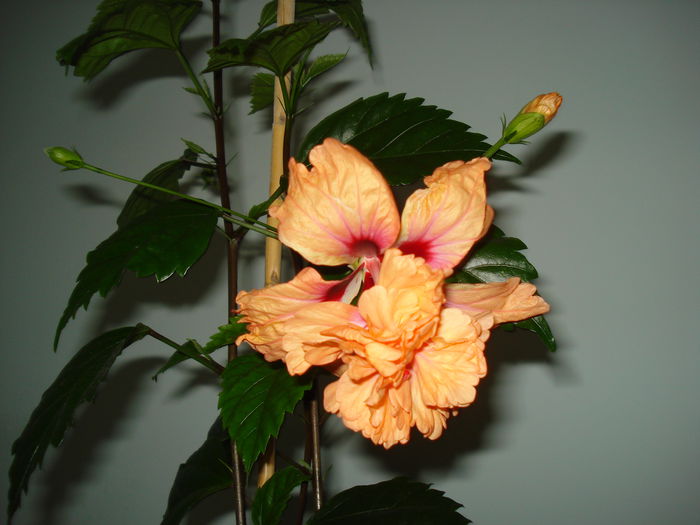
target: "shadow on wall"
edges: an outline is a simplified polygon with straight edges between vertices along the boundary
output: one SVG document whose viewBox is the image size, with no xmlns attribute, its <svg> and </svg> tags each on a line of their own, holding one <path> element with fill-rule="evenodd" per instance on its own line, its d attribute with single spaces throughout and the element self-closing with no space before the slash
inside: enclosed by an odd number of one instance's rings
<svg viewBox="0 0 700 525">
<path fill-rule="evenodd" d="M 354 439 L 362 441 L 356 450 L 368 456 L 379 466 L 388 472 L 387 478 L 398 476 L 406 476 L 417 481 L 438 478 L 452 469 L 456 460 L 468 458 L 473 453 L 479 453 L 499 446 L 498 427 L 507 423 L 507 414 L 499 407 L 499 375 L 502 370 L 512 364 L 523 363 L 537 363 L 549 367 L 554 374 L 558 374 L 557 354 L 550 353 L 536 335 L 520 330 L 513 333 L 496 330 L 487 343 L 486 352 L 489 370 L 487 375 L 477 387 L 477 398 L 471 406 L 461 409 L 457 415 L 448 419 L 446 430 L 438 440 L 432 441 L 424 438 L 414 429 L 408 444 L 395 446 L 387 451 L 365 439 L 343 428 L 334 429 L 323 445 L 330 447 L 339 441 Z M 348 487 L 336 487 L 332 479 L 333 491 L 339 491 Z"/>
<path fill-rule="evenodd" d="M 180 77 L 186 80 L 186 74 L 176 56 L 170 50 L 156 49 L 144 49 L 134 53 L 123 56 L 113 62 L 94 80 L 79 92 L 79 96 L 88 100 L 93 107 L 100 110 L 108 110 L 114 107 L 122 97 L 126 95 L 130 89 L 139 84 L 160 78 L 173 77 Z M 190 56 L 203 53 L 204 49 L 210 47 L 210 36 L 201 36 L 183 39 L 182 43 L 185 55 Z"/>
<path fill-rule="evenodd" d="M 138 415 L 133 413 L 136 399 L 144 382 L 149 381 L 154 372 L 162 363 L 162 359 L 150 357 L 133 360 L 118 368 L 110 376 L 99 392 L 97 402 L 87 406 L 77 419 L 76 427 L 68 432 L 65 440 L 58 449 L 50 448 L 48 452 L 50 456 L 43 486 L 37 488 L 41 494 L 41 509 L 39 523 L 43 525 L 52 525 L 65 522 L 61 512 L 72 498 L 73 492 L 81 485 L 88 483 L 96 471 L 100 469 L 100 458 L 107 450 L 110 442 L 126 432 Z"/>
</svg>

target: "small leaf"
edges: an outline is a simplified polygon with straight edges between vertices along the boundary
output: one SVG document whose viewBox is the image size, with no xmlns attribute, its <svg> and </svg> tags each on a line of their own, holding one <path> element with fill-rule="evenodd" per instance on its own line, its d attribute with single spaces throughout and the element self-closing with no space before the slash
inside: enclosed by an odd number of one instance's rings
<svg viewBox="0 0 700 525">
<path fill-rule="evenodd" d="M 95 77 L 113 60 L 123 54 L 134 50 L 150 48 L 179 49 L 179 35 L 201 9 L 201 1 L 195 0 L 103 0 L 98 7 L 97 12 L 86 33 L 74 39 L 57 51 L 57 58 L 60 64 L 66 66 L 74 66 L 74 75 L 83 77 L 87 80 Z"/>
<path fill-rule="evenodd" d="M 357 486 L 342 492 L 332 498 L 308 521 L 307 525 L 383 525 L 391 524 L 402 525 L 464 525 L 472 522 L 457 512 L 462 505 L 444 496 L 444 492 L 433 489 L 427 484 L 410 481 L 404 478 L 395 479 L 378 483 L 373 485 Z"/>
<path fill-rule="evenodd" d="M 243 323 L 238 323 L 240 316 L 231 317 L 231 323 L 226 325 L 220 326 L 218 332 L 210 337 L 209 341 L 203 348 L 194 340 L 189 340 L 173 353 L 166 363 L 161 367 L 153 377 L 156 381 L 159 375 L 176 365 L 189 359 L 194 359 L 208 367 L 211 368 L 210 364 L 205 356 L 224 346 L 226 346 L 234 342 L 238 337 L 246 332 L 247 325 Z"/>
<path fill-rule="evenodd" d="M 12 449 L 14 459 L 10 468 L 10 484 L 8 508 L 8 518 L 20 507 L 22 493 L 27 491 L 29 478 L 37 466 L 40 466 L 49 445 L 59 446 L 68 427 L 72 425 L 75 412 L 80 405 L 94 400 L 98 386 L 106 377 L 112 365 L 124 348 L 146 336 L 149 332 L 149 327 L 139 324 L 135 326 L 116 329 L 103 334 L 83 346 L 67 364 L 50 387 L 46 390 L 19 438 L 14 443 Z"/>
<path fill-rule="evenodd" d="M 192 359 L 213 371 L 214 373 L 219 374 L 224 368 L 204 353 L 202 348 L 195 340 L 191 339 L 183 344 L 174 352 L 168 360 L 156 373 L 152 378 L 156 382 L 159 375 L 178 364 L 189 359 Z"/>
<path fill-rule="evenodd" d="M 364 49 L 371 64 L 372 60 L 372 52 L 370 40 L 361 0 L 308 0 L 295 2 L 295 20 L 302 20 L 334 12 L 341 22 L 352 31 Z M 273 0 L 263 7 L 258 24 L 260 30 L 276 23 L 276 8 L 277 2 Z"/>
<path fill-rule="evenodd" d="M 197 261 L 206 250 L 216 225 L 218 214 L 216 210 L 186 201 L 174 201 L 160 206 L 137 218 L 113 234 L 87 255 L 87 264 L 79 274 L 76 286 L 71 295 L 67 306 L 59 322 L 54 340 L 54 348 L 57 347 L 61 332 L 70 319 L 74 318 L 80 307 L 87 308 L 93 295 L 98 292 L 104 297 L 111 289 L 118 285 L 125 270 L 131 270 L 141 277 L 155 275 L 159 282 L 176 273 L 181 276 Z"/>
<path fill-rule="evenodd" d="M 256 458 L 264 451 L 270 438 L 277 436 L 285 414 L 292 411 L 307 389 L 312 388 L 309 378 L 289 375 L 286 369 L 278 364 L 268 363 L 258 353 L 239 357 L 231 361 L 222 375 L 222 389 L 219 396 L 219 406 L 224 426 L 228 431 L 231 439 L 236 441 L 245 468 L 249 472 Z"/>
<path fill-rule="evenodd" d="M 173 201 L 177 198 L 160 191 L 140 186 L 138 186 L 132 191 L 116 221 L 120 229 L 137 217 L 164 203 Z M 179 181 L 190 166 L 189 161 L 194 161 L 197 157 L 194 151 L 190 148 L 185 151 L 180 159 L 166 162 L 161 164 L 144 176 L 143 181 L 155 185 L 179 192 Z"/>
<path fill-rule="evenodd" d="M 177 525 L 194 506 L 211 495 L 229 488 L 233 482 L 230 468 L 231 458 L 229 439 L 221 424 L 221 420 L 217 419 L 211 428 L 203 445 L 190 456 L 187 461 L 179 466 L 168 500 L 167 508 L 160 525 Z"/>
<path fill-rule="evenodd" d="M 206 72 L 210 72 L 228 67 L 241 66 L 256 66 L 264 68 L 281 77 L 285 74 L 297 63 L 304 52 L 312 48 L 327 36 L 330 31 L 338 25 L 333 22 L 322 23 L 312 20 L 282 26 L 255 35 L 248 39 L 231 39 L 208 51 L 210 57 Z"/>
<path fill-rule="evenodd" d="M 246 333 L 247 329 L 247 325 L 244 323 L 240 323 L 241 316 L 235 316 L 230 319 L 230 323 L 219 327 L 217 333 L 211 336 L 209 341 L 202 350 L 203 353 L 208 354 L 220 348 L 233 343 L 237 338 Z"/>
<path fill-rule="evenodd" d="M 334 54 L 330 55 L 324 55 L 317 58 L 313 61 L 305 72 L 303 83 L 305 85 L 313 79 L 335 67 L 338 64 L 346 57 L 346 54 Z"/>
<path fill-rule="evenodd" d="M 274 101 L 274 84 L 275 76 L 269 73 L 258 73 L 253 78 L 251 84 L 251 99 L 250 103 L 251 107 L 249 114 L 252 114 L 265 108 L 272 105 Z"/>
<path fill-rule="evenodd" d="M 413 183 L 432 173 L 436 167 L 453 160 L 468 160 L 483 155 L 490 146 L 483 135 L 469 132 L 469 125 L 448 118 L 452 112 L 423 104 L 423 98 L 405 99 L 405 94 L 390 96 L 385 93 L 364 99 L 359 99 L 325 118 L 308 133 L 301 146 L 297 159 L 305 161 L 311 148 L 327 137 L 333 137 L 358 149 L 372 161 L 392 185 Z M 493 158 L 515 162 L 520 162 L 510 154 L 500 151 Z"/>
<path fill-rule="evenodd" d="M 254 525 L 278 525 L 282 515 L 291 497 L 292 490 L 303 482 L 308 480 L 309 476 L 303 473 L 298 469 L 294 467 L 287 467 L 278 471 L 256 492 L 251 511 L 252 520 Z"/>
<path fill-rule="evenodd" d="M 469 256 L 463 266 L 457 268 L 453 275 L 448 278 L 448 282 L 474 283 L 495 282 L 504 281 L 511 277 L 518 277 L 524 281 L 531 281 L 539 275 L 534 267 L 520 251 L 528 247 L 518 238 L 507 237 L 497 226 L 492 225 L 487 235 L 481 239 Z M 503 329 L 510 329 L 515 326 L 533 332 L 538 335 L 551 352 L 556 350 L 556 341 L 544 316 L 540 315 L 520 322 L 502 324 Z"/>
<path fill-rule="evenodd" d="M 216 156 L 206 150 L 201 146 L 191 141 L 181 138 L 181 140 L 185 143 L 189 150 L 199 155 L 203 155 L 208 157 L 214 160 Z M 195 158 L 189 159 L 190 160 L 196 160 L 196 156 Z"/>
</svg>

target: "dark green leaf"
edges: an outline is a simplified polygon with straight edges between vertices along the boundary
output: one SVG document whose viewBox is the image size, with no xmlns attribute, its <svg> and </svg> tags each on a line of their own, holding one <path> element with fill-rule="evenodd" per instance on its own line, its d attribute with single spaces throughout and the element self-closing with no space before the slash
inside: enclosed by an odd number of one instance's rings
<svg viewBox="0 0 700 525">
<path fill-rule="evenodd" d="M 202 350 L 203 353 L 208 354 L 220 348 L 228 345 L 234 342 L 237 338 L 246 333 L 247 329 L 247 324 L 238 322 L 242 316 L 235 316 L 230 319 L 230 323 L 219 327 L 217 333 L 211 336 L 209 341 Z"/>
<path fill-rule="evenodd" d="M 504 281 L 511 277 L 518 277 L 525 282 L 535 279 L 538 275 L 534 266 L 519 252 L 528 247 L 519 239 L 505 236 L 502 230 L 493 225 L 487 235 L 476 245 L 463 266 L 459 267 L 449 280 L 453 282 L 474 283 Z"/>
<path fill-rule="evenodd" d="M 104 297 L 111 289 L 118 285 L 125 270 L 131 270 L 141 277 L 155 275 L 160 282 L 174 273 L 182 276 L 205 252 L 217 222 L 218 212 L 208 207 L 185 201 L 174 201 L 160 206 L 137 218 L 116 232 L 87 255 L 87 264 L 80 273 L 66 308 L 59 322 L 54 341 L 54 348 L 57 347 L 61 332 L 69 320 L 75 316 L 80 307 L 87 308 L 93 295 L 98 292 Z"/>
<path fill-rule="evenodd" d="M 8 508 L 8 518 L 20 507 L 22 493 L 27 491 L 29 478 L 36 467 L 40 466 L 49 445 L 56 447 L 61 443 L 68 427 L 72 425 L 75 412 L 80 405 L 94 400 L 98 386 L 106 377 L 112 365 L 124 348 L 146 336 L 149 332 L 149 328 L 141 324 L 131 327 L 124 327 L 107 332 L 94 339 L 80 349 L 64 368 L 50 387 L 46 390 L 21 435 L 14 443 L 12 449 L 14 459 L 10 469 L 10 484 Z"/>
<path fill-rule="evenodd" d="M 116 221 L 120 229 L 137 217 L 164 203 L 175 200 L 175 197 L 154 189 L 138 186 L 132 191 Z M 180 159 L 164 162 L 144 176 L 143 181 L 155 185 L 179 192 L 179 181 L 190 166 L 190 161 L 196 160 L 197 156 L 195 152 L 188 148 Z"/>
<path fill-rule="evenodd" d="M 538 274 L 534 266 L 519 252 L 528 247 L 519 239 L 505 236 L 502 230 L 492 225 L 487 235 L 478 243 L 470 254 L 463 266 L 457 268 L 454 274 L 448 278 L 449 282 L 473 283 L 496 282 L 504 281 L 511 277 L 518 277 L 524 281 L 530 281 L 536 278 Z M 544 316 L 540 315 L 535 317 L 514 323 L 509 323 L 502 326 L 507 329 L 514 326 L 531 331 L 538 335 L 548 348 L 552 351 L 556 351 L 556 341 Z"/>
<path fill-rule="evenodd" d="M 303 84 L 307 84 L 308 82 L 331 69 L 341 62 L 346 56 L 346 54 L 333 54 L 331 55 L 324 55 L 317 58 L 313 61 L 305 72 L 304 77 Z"/>
<path fill-rule="evenodd" d="M 228 67 L 241 66 L 256 66 L 264 68 L 280 77 L 287 73 L 301 57 L 303 53 L 325 38 L 328 34 L 337 24 L 333 22 L 319 22 L 312 20 L 283 26 L 260 33 L 248 39 L 231 39 L 208 51 L 210 58 L 206 71 L 214 71 Z"/>
<path fill-rule="evenodd" d="M 69 42 L 57 52 L 57 59 L 62 66 L 74 66 L 74 75 L 92 79 L 105 68 L 114 59 L 127 52 L 139 49 L 153 48 L 178 49 L 180 34 L 201 9 L 201 2 L 197 0 L 103 0 L 86 33 Z"/>
<path fill-rule="evenodd" d="M 405 94 L 390 96 L 385 93 L 364 99 L 359 99 L 324 119 L 308 133 L 302 144 L 297 159 L 305 161 L 311 148 L 327 137 L 333 137 L 345 143 L 353 145 L 371 160 L 392 185 L 413 183 L 432 173 L 436 167 L 453 160 L 468 160 L 482 155 L 490 146 L 483 135 L 469 132 L 469 125 L 448 119 L 452 112 L 423 104 L 423 99 L 417 98 L 405 100 Z M 500 151 L 493 158 L 519 162 L 513 155 Z"/>
<path fill-rule="evenodd" d="M 472 522 L 457 512 L 462 505 L 444 496 L 444 492 L 432 489 L 426 484 L 410 481 L 404 478 L 395 479 L 378 483 L 373 485 L 357 486 L 342 492 L 332 498 L 308 521 L 307 525 L 443 525 L 464 525 Z"/>
<path fill-rule="evenodd" d="M 516 327 L 530 331 L 538 335 L 550 351 L 554 352 L 557 348 L 556 340 L 546 319 L 542 314 L 534 317 L 513 323 Z"/>
<path fill-rule="evenodd" d="M 301 20 L 334 12 L 343 24 L 352 31 L 367 53 L 370 63 L 372 62 L 372 51 L 368 31 L 361 0 L 309 0 L 296 2 L 295 7 L 295 20 Z M 264 29 L 276 22 L 276 1 L 272 1 L 264 6 L 258 23 L 259 29 Z"/>
<path fill-rule="evenodd" d="M 249 114 L 252 114 L 265 108 L 272 105 L 274 101 L 274 84 L 275 76 L 269 73 L 258 73 L 253 78 L 251 84 L 251 109 Z"/>
<path fill-rule="evenodd" d="M 221 419 L 217 419 L 211 428 L 203 445 L 196 451 L 179 467 L 169 496 L 167 508 L 160 525 L 177 525 L 194 506 L 209 496 L 226 489 L 232 485 L 232 477 L 230 468 L 231 458 L 229 439 L 221 424 Z"/>
<path fill-rule="evenodd" d="M 293 467 L 288 467 L 276 472 L 256 493 L 251 510 L 251 516 L 254 525 L 278 525 L 291 496 L 292 490 L 303 482 L 310 478 L 298 469 Z"/>
<path fill-rule="evenodd" d="M 285 414 L 292 411 L 303 395 L 311 386 L 311 381 L 307 377 L 290 376 L 285 368 L 276 364 L 266 362 L 258 353 L 239 357 L 231 361 L 222 375 L 222 388 L 219 398 L 219 406 L 224 425 L 232 439 L 236 441 L 245 468 L 248 472 L 257 458 L 266 447 L 270 437 L 277 436 Z"/>
</svg>

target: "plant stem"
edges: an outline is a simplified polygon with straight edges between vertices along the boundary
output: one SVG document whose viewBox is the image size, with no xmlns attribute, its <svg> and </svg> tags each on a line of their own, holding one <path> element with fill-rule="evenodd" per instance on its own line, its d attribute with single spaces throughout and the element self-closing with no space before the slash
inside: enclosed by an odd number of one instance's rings
<svg viewBox="0 0 700 525">
<path fill-rule="evenodd" d="M 212 113 L 214 122 L 216 149 L 216 168 L 221 204 L 225 208 L 230 208 L 230 191 L 226 166 L 224 114 L 223 107 L 223 83 L 222 70 L 213 72 L 214 98 Z M 234 230 L 231 222 L 225 222 L 224 226 L 227 240 L 227 277 L 228 299 L 226 320 L 236 308 L 236 298 L 238 291 L 238 253 L 239 245 L 238 241 L 234 236 Z M 237 525 L 245 525 L 246 521 L 245 506 L 245 480 L 243 467 L 236 443 L 232 439 L 231 446 L 234 498 L 236 521 Z M 216 48 L 220 43 L 220 0 L 212 0 L 212 45 Z M 228 361 L 230 362 L 237 357 L 237 345 L 232 342 L 228 347 Z"/>
<path fill-rule="evenodd" d="M 187 356 L 198 362 L 218 375 L 221 375 L 225 367 L 223 367 L 209 356 L 205 355 L 191 356 Z M 162 342 L 180 352 L 182 352 L 182 345 L 180 345 L 165 336 L 154 330 L 149 328 L 148 335 Z"/>
<path fill-rule="evenodd" d="M 155 190 L 209 207 L 217 210 L 226 215 L 221 217 L 226 221 L 247 228 L 267 236 L 271 235 L 276 238 L 274 230 L 267 224 L 230 209 L 226 206 L 220 206 L 214 203 L 159 186 L 118 174 L 84 162 L 83 168 L 88 170 L 140 186 Z M 233 217 L 228 216 L 233 215 Z"/>
<path fill-rule="evenodd" d="M 320 510 L 323 503 L 323 493 L 322 488 L 321 465 L 320 436 L 319 400 L 318 399 L 318 380 L 314 377 L 309 406 L 310 426 L 312 453 L 312 483 L 314 495 L 314 506 L 316 511 Z"/>
<path fill-rule="evenodd" d="M 504 146 L 507 142 L 506 138 L 502 137 L 498 140 L 498 141 L 487 150 L 482 156 L 490 159 L 493 155 L 497 153 L 500 148 Z"/>
<path fill-rule="evenodd" d="M 282 84 L 276 78 L 274 92 L 271 158 L 271 166 L 269 186 L 269 195 L 273 194 L 278 189 L 284 170 L 288 149 L 285 145 L 288 136 L 286 132 L 287 122 L 286 114 L 281 100 L 283 96 Z M 278 240 L 267 238 L 265 248 L 265 286 L 277 284 L 280 280 L 281 256 L 281 245 Z M 267 449 L 260 463 L 260 468 L 258 478 L 258 487 L 262 486 L 273 474 L 275 469 L 275 441 L 271 439 Z M 294 0 L 278 0 L 277 7 L 277 26 L 293 23 L 295 7 Z M 271 227 L 276 227 L 276 220 L 270 217 L 267 222 Z M 284 83 L 289 83 L 286 77 Z M 287 84 L 285 92 L 289 89 Z"/>
</svg>

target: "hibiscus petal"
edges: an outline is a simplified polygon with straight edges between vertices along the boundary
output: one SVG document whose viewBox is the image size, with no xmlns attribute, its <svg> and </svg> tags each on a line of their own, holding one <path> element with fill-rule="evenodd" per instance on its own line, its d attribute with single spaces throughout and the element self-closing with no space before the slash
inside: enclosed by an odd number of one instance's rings
<svg viewBox="0 0 700 525">
<path fill-rule="evenodd" d="M 243 316 L 241 322 L 248 323 L 248 332 L 237 340 L 237 344 L 246 341 L 260 351 L 268 361 L 283 359 L 286 353 L 282 348 L 283 324 L 299 310 L 309 305 L 325 301 L 340 295 L 347 281 L 325 281 L 315 269 L 305 268 L 289 282 L 249 292 L 241 291 L 235 299 L 240 308 L 236 311 Z"/>
<path fill-rule="evenodd" d="M 411 253 L 423 258 L 431 267 L 449 269 L 460 262 L 478 239 L 486 232 L 493 216 L 492 210 L 486 204 L 485 172 L 492 166 L 487 158 L 476 158 L 467 163 L 460 161 L 454 161 L 437 168 L 431 176 L 425 178 L 426 189 L 418 190 L 407 199 L 401 218 L 401 231 L 396 244 L 403 253 Z"/>
<path fill-rule="evenodd" d="M 361 381 L 353 381 L 345 374 L 335 382 L 327 386 L 324 393 L 324 407 L 328 412 L 338 414 L 349 429 L 360 432 L 375 443 L 388 448 L 398 443 L 407 443 L 410 436 L 410 413 L 402 406 L 406 403 L 410 404 L 410 392 L 406 383 L 395 389 L 388 389 L 379 376 L 375 375 Z"/>
<path fill-rule="evenodd" d="M 289 165 L 289 187 L 283 203 L 270 208 L 270 216 L 277 218 L 280 222 L 278 229 L 280 241 L 295 250 L 312 263 L 324 265 L 348 264 L 360 257 L 372 257 L 382 252 L 394 243 L 400 228 L 400 219 L 390 188 L 380 173 L 369 160 L 354 148 L 329 137 L 321 144 L 311 150 L 309 157 L 313 167 L 310 172 L 304 164 L 291 159 Z"/>
<path fill-rule="evenodd" d="M 514 277 L 502 282 L 475 284 L 467 284 L 457 283 L 445 285 L 446 306 L 458 308 L 477 318 L 492 313 L 494 324 L 518 321 L 549 312 L 549 305 L 539 296 L 535 295 L 536 291 L 535 286 L 529 283 L 522 283 L 519 278 Z"/>
<path fill-rule="evenodd" d="M 374 339 L 383 342 L 391 342 L 409 352 L 420 347 L 426 339 L 433 335 L 437 325 L 439 312 L 444 300 L 443 287 L 445 271 L 432 269 L 420 258 L 410 255 L 402 255 L 398 249 L 389 249 L 384 256 L 376 285 L 363 293 L 358 302 L 359 310 L 368 327 L 369 332 Z"/>
<path fill-rule="evenodd" d="M 285 362 L 290 374 L 304 374 L 312 365 L 321 366 L 334 364 L 339 358 L 342 352 L 342 347 L 339 340 L 326 332 L 336 327 L 349 325 L 361 321 L 356 307 L 340 302 L 326 302 L 308 306 L 297 311 L 295 315 L 284 323 L 282 344 L 285 354 Z"/>
<path fill-rule="evenodd" d="M 437 407 L 449 409 L 468 406 L 474 401 L 476 394 L 475 387 L 486 372 L 486 364 L 483 353 L 485 344 L 480 340 L 481 328 L 465 313 L 457 309 L 447 308 L 442 311 L 440 325 L 437 336 L 420 351 L 416 353 L 411 369 L 411 383 L 414 402 L 419 402 L 427 407 Z"/>
</svg>

